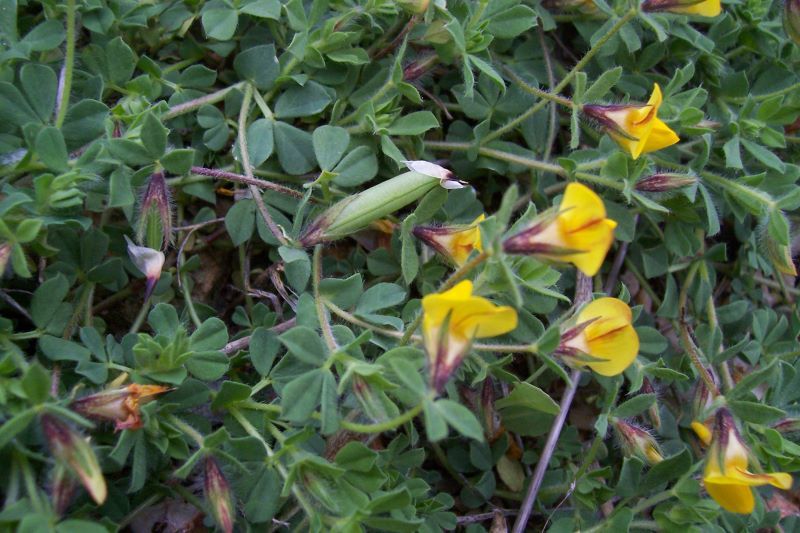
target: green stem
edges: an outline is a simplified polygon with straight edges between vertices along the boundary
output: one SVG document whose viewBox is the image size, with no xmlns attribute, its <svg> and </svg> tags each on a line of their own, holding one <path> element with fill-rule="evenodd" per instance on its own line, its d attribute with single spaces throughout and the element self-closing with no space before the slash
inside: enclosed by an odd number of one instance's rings
<svg viewBox="0 0 800 533">
<path fill-rule="evenodd" d="M 244 96 L 238 118 L 238 143 L 242 166 L 246 177 L 249 181 L 254 179 L 252 167 L 250 162 L 246 130 L 248 115 L 253 93 L 253 85 L 247 84 L 245 88 Z M 267 209 L 258 186 L 249 183 L 248 188 L 266 225 L 275 238 L 285 247 L 289 244 L 283 233 L 274 221 Z"/>
<path fill-rule="evenodd" d="M 263 437 L 250 422 L 237 408 L 230 408 L 229 412 L 249 435 L 259 441 L 262 445 L 267 455 L 270 459 L 274 458 L 275 453 Z M 299 488 L 294 482 L 291 489 L 298 502 L 304 510 L 307 516 L 313 516 L 314 513 L 313 508 Z M 276 469 L 285 481 L 288 479 L 288 473 L 282 463 L 275 461 L 273 463 Z"/>
<path fill-rule="evenodd" d="M 138 332 L 142 325 L 147 315 L 149 308 L 149 304 L 150 300 L 149 298 L 143 302 L 139 312 L 129 330 L 128 334 L 134 334 Z"/>
<path fill-rule="evenodd" d="M 538 88 L 529 84 L 512 70 L 508 67 L 504 67 L 503 70 L 511 79 L 525 91 L 535 96 L 564 106 L 571 109 L 575 106 L 574 102 L 569 99 Z"/>
<path fill-rule="evenodd" d="M 325 310 L 325 301 L 320 295 L 319 287 L 322 275 L 321 256 L 322 245 L 318 244 L 314 247 L 313 258 L 313 265 L 312 282 L 313 292 L 318 319 L 326 345 L 331 352 L 338 350 L 338 346 Z"/>
<path fill-rule="evenodd" d="M 199 317 L 194 306 L 186 276 L 184 276 L 181 284 L 182 292 L 184 298 L 185 304 L 189 313 L 191 319 L 196 328 L 198 328 L 201 326 L 202 322 Z"/>
<path fill-rule="evenodd" d="M 495 149 L 481 146 L 477 152 L 481 155 L 536 170 L 552 173 L 564 177 L 569 177 L 569 173 L 561 166 Z M 624 188 L 623 182 L 584 172 L 575 172 L 572 176 L 580 180 L 603 186 L 621 192 Z M 453 142 L 425 141 L 426 147 L 436 150 L 451 151 L 468 151 L 474 147 L 468 143 Z"/>
<path fill-rule="evenodd" d="M 361 424 L 343 420 L 339 423 L 345 430 L 361 433 L 381 433 L 393 430 L 414 419 L 423 409 L 423 403 L 420 404 L 396 417 L 386 421 L 374 424 Z"/>
<path fill-rule="evenodd" d="M 167 415 L 167 421 L 171 424 L 176 427 L 182 432 L 194 440 L 201 449 L 204 447 L 204 436 L 187 423 L 173 415 Z"/>
<path fill-rule="evenodd" d="M 612 37 L 618 33 L 621 28 L 637 15 L 638 11 L 636 7 L 632 7 L 611 27 L 607 33 L 600 38 L 578 62 L 553 90 L 552 93 L 557 94 L 561 92 L 572 80 L 604 46 Z M 484 137 L 480 142 L 484 144 L 500 137 L 515 128 L 533 115 L 546 105 L 549 100 L 542 99 L 533 106 L 519 116 L 493 132 Z"/>
<path fill-rule="evenodd" d="M 743 97 L 733 97 L 725 98 L 729 101 L 737 103 L 744 103 L 749 97 L 754 101 L 759 102 L 767 100 L 774 97 L 794 92 L 800 89 L 800 81 L 787 87 L 768 93 L 759 95 Z"/>
<path fill-rule="evenodd" d="M 235 89 L 239 89 L 247 83 L 243 81 L 201 97 L 177 105 L 169 109 L 161 118 L 165 121 L 193 111 L 203 106 L 217 103 L 223 100 L 228 93 Z"/>
<path fill-rule="evenodd" d="M 63 125 L 69 105 L 73 73 L 75 50 L 76 30 L 75 26 L 76 10 L 76 5 L 75 0 L 67 0 L 66 39 L 66 52 L 65 56 L 63 81 L 59 98 L 55 127 L 59 128 Z"/>
<path fill-rule="evenodd" d="M 685 319 L 688 295 L 688 291 L 697 273 L 701 263 L 698 261 L 691 266 L 688 272 L 682 288 L 679 295 L 678 305 L 679 311 L 679 320 L 680 340 L 692 363 L 695 367 L 710 393 L 715 397 L 720 395 L 720 392 L 707 369 L 701 360 L 700 351 L 693 341 L 689 332 L 688 324 Z"/>
</svg>

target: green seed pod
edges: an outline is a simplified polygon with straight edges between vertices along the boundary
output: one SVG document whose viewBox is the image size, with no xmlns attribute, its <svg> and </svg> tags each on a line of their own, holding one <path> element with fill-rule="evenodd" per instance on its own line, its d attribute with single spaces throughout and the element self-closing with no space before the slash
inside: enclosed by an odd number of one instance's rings
<svg viewBox="0 0 800 533">
<path fill-rule="evenodd" d="M 299 240 L 305 246 L 311 246 L 320 242 L 337 240 L 365 228 L 374 221 L 382 218 L 412 203 L 444 181 L 440 178 L 412 171 L 397 176 L 368 189 L 354 196 L 341 201 L 331 207 L 308 226 Z"/>
</svg>

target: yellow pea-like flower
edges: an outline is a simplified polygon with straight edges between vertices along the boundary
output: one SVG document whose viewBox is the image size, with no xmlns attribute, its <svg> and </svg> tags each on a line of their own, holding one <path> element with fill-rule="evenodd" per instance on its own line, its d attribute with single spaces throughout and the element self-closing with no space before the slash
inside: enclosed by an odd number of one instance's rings
<svg viewBox="0 0 800 533">
<path fill-rule="evenodd" d="M 555 216 L 545 217 L 539 222 L 504 241 L 504 250 L 508 253 L 537 255 L 552 260 L 572 263 L 582 272 L 588 276 L 594 276 L 600 268 L 613 242 L 616 222 L 607 218 L 604 204 L 601 198 L 589 188 L 579 183 L 569 183 Z"/>
<path fill-rule="evenodd" d="M 707 492 L 722 508 L 733 513 L 748 514 L 754 510 L 755 502 L 753 492 L 755 486 L 771 485 L 784 490 L 790 489 L 792 485 L 792 477 L 787 473 L 754 474 L 748 471 L 749 453 L 739 434 L 732 416 L 727 409 L 723 408 L 716 413 L 711 445 L 706 461 L 703 480 Z"/>
<path fill-rule="evenodd" d="M 639 350 L 639 337 L 632 324 L 632 313 L 630 307 L 624 302 L 615 298 L 606 297 L 595 300 L 584 307 L 577 317 L 576 326 L 567 330 L 562 334 L 561 343 L 556 353 L 577 366 L 585 366 L 602 376 L 614 376 L 623 372 L 635 359 Z"/>
<path fill-rule="evenodd" d="M 646 0 L 641 6 L 643 11 L 648 12 L 668 12 L 677 14 L 696 15 L 707 17 L 716 17 L 722 12 L 720 0 Z"/>
<path fill-rule="evenodd" d="M 586 114 L 600 122 L 614 140 L 636 160 L 641 154 L 659 150 L 675 144 L 680 140 L 676 133 L 667 126 L 658 116 L 658 112 L 663 100 L 662 92 L 658 84 L 654 84 L 653 91 L 646 105 L 584 105 L 583 110 Z"/>
<path fill-rule="evenodd" d="M 517 325 L 517 312 L 509 306 L 497 306 L 487 299 L 472 294 L 473 284 L 467 280 L 459 283 L 451 289 L 444 292 L 428 295 L 422 299 L 423 317 L 422 327 L 425 347 L 428 355 L 431 387 L 440 392 L 468 352 L 470 345 L 474 339 L 498 336 L 512 331 Z"/>
<path fill-rule="evenodd" d="M 412 233 L 418 238 L 458 266 L 464 265 L 473 250 L 482 252 L 481 235 L 478 224 L 485 219 L 485 215 L 481 214 L 471 224 L 459 226 L 416 226 Z"/>
</svg>

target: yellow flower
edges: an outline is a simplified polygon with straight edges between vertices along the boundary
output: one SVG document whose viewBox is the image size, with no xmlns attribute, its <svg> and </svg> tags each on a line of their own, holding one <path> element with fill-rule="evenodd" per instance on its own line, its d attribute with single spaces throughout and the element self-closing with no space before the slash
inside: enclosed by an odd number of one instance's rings
<svg viewBox="0 0 800 533">
<path fill-rule="evenodd" d="M 485 215 L 481 215 L 468 225 L 464 226 L 438 227 L 434 226 L 416 226 L 413 231 L 415 236 L 449 259 L 458 266 L 464 265 L 474 249 L 482 253 L 481 234 L 478 224 L 485 219 Z"/>
<path fill-rule="evenodd" d="M 712 439 L 712 434 L 706 425 L 698 421 L 692 421 L 690 426 L 696 435 L 705 446 L 710 446 Z"/>
<path fill-rule="evenodd" d="M 88 417 L 116 422 L 115 430 L 128 429 L 139 429 L 142 425 L 140 406 L 151 401 L 157 395 L 170 391 L 168 386 L 131 384 L 123 388 L 104 391 L 81 398 L 71 404 L 72 409 Z"/>
<path fill-rule="evenodd" d="M 790 489 L 792 485 L 792 477 L 786 473 L 755 474 L 748 471 L 749 454 L 746 446 L 742 441 L 730 412 L 723 408 L 718 411 L 716 415 L 711 447 L 707 457 L 703 480 L 707 492 L 721 507 L 733 513 L 748 514 L 753 511 L 755 504 L 752 486 L 771 485 L 784 490 Z"/>
<path fill-rule="evenodd" d="M 448 291 L 425 296 L 422 300 L 423 316 L 422 324 L 424 341 L 429 360 L 429 368 L 431 385 L 434 390 L 441 391 L 447 381 L 460 364 L 466 354 L 473 339 L 498 336 L 511 331 L 517 327 L 517 313 L 513 308 L 506 306 L 498 306 L 486 299 L 472 294 L 473 284 L 469 281 L 462 281 Z"/>
<path fill-rule="evenodd" d="M 646 0 L 642 5 L 642 10 L 646 12 L 667 12 L 679 14 L 696 15 L 707 17 L 717 17 L 721 12 L 721 5 L 720 0 Z"/>
<path fill-rule="evenodd" d="M 572 263 L 582 272 L 588 276 L 594 276 L 600 268 L 613 241 L 616 222 L 606 217 L 606 211 L 602 199 L 589 188 L 579 183 L 569 183 L 555 217 L 548 217 L 504 241 L 504 250 L 509 253 L 534 254 L 553 260 Z"/>
<path fill-rule="evenodd" d="M 623 372 L 635 359 L 639 350 L 639 337 L 632 324 L 632 315 L 630 307 L 619 299 L 607 297 L 595 300 L 584 307 L 577 317 L 577 325 L 564 333 L 556 353 L 568 359 L 577 366 L 587 366 L 596 373 L 605 376 L 614 376 Z"/>
<path fill-rule="evenodd" d="M 599 121 L 613 139 L 636 160 L 642 153 L 653 152 L 675 144 L 680 140 L 676 133 L 667 126 L 657 115 L 663 99 L 659 84 L 654 84 L 653 91 L 647 105 L 585 105 L 583 109 L 585 113 Z"/>
</svg>

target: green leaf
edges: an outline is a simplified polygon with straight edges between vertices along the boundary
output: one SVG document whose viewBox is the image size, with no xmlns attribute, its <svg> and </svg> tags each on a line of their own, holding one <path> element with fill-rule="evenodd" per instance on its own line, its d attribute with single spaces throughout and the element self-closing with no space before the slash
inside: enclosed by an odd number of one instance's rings
<svg viewBox="0 0 800 533">
<path fill-rule="evenodd" d="M 34 363 L 26 370 L 21 382 L 22 388 L 28 400 L 34 404 L 42 404 L 50 395 L 51 378 L 49 372 L 38 363 Z"/>
<path fill-rule="evenodd" d="M 79 362 L 89 360 L 91 355 L 89 351 L 81 345 L 71 341 L 44 334 L 39 340 L 39 346 L 44 355 L 53 361 L 62 361 L 66 360 Z"/>
<path fill-rule="evenodd" d="M 438 121 L 431 111 L 418 111 L 401 117 L 394 122 L 388 129 L 388 135 L 398 135 L 402 136 L 409 135 L 419 135 L 429 130 L 440 126 Z"/>
<path fill-rule="evenodd" d="M 416 222 L 416 215 L 412 213 L 403 222 L 401 230 L 401 269 L 404 281 L 409 286 L 417 276 L 419 269 L 419 259 L 416 247 L 416 240 L 412 234 L 413 228 Z"/>
<path fill-rule="evenodd" d="M 273 129 L 274 121 L 262 118 L 251 123 L 247 130 L 247 137 L 248 153 L 251 166 L 258 167 L 263 163 L 272 155 L 274 147 L 274 140 Z M 237 160 L 241 161 L 240 149 L 237 141 L 234 153 Z"/>
<path fill-rule="evenodd" d="M 273 332 L 263 327 L 259 327 L 252 331 L 249 349 L 250 359 L 253 366 L 260 375 L 265 376 L 269 374 L 276 356 L 280 348 L 277 335 Z"/>
<path fill-rule="evenodd" d="M 123 41 L 121 37 L 116 37 L 105 45 L 106 51 L 106 58 L 109 74 L 109 82 L 122 86 L 131 78 L 135 69 L 137 59 L 132 49 Z"/>
<path fill-rule="evenodd" d="M 167 142 L 168 131 L 152 113 L 148 113 L 144 119 L 140 135 L 142 143 L 150 156 L 154 159 L 159 159 L 165 153 Z"/>
<path fill-rule="evenodd" d="M 186 369 L 195 377 L 204 381 L 213 381 L 218 379 L 223 376 L 229 367 L 229 362 L 227 356 L 223 353 L 219 351 L 205 351 L 201 352 L 194 352 L 186 362 Z"/>
<path fill-rule="evenodd" d="M 41 219 L 33 218 L 29 218 L 21 221 L 18 225 L 15 231 L 15 238 L 18 243 L 27 243 L 33 241 L 38 235 L 43 224 Z"/>
<path fill-rule="evenodd" d="M 524 382 L 520 382 L 515 385 L 513 390 L 507 397 L 495 402 L 496 408 L 501 409 L 512 407 L 522 407 L 543 412 L 548 414 L 557 415 L 560 411 L 559 405 L 547 394 L 539 388 L 531 384 Z"/>
<path fill-rule="evenodd" d="M 768 424 L 776 421 L 786 416 L 786 411 L 773 406 L 761 403 L 739 400 L 729 400 L 728 404 L 735 415 L 745 421 L 757 424 Z"/>
<path fill-rule="evenodd" d="M 236 202 L 228 211 L 225 217 L 225 226 L 231 238 L 233 246 L 238 246 L 250 239 L 255 228 L 255 217 L 256 209 L 255 202 L 251 199 L 243 199 Z"/>
<path fill-rule="evenodd" d="M 693 463 L 691 455 L 688 449 L 684 448 L 681 452 L 666 458 L 661 462 L 653 466 L 643 479 L 639 486 L 638 494 L 645 494 L 662 484 L 677 478 L 688 472 L 691 468 Z"/>
<path fill-rule="evenodd" d="M 202 17 L 202 25 L 208 37 L 222 41 L 226 41 L 232 38 L 236 31 L 238 20 L 238 15 L 236 11 L 226 7 L 214 8 L 204 10 Z"/>
<path fill-rule="evenodd" d="M 767 225 L 769 234 L 779 245 L 788 246 L 790 242 L 790 230 L 788 220 L 782 211 L 778 210 L 771 210 L 768 216 L 768 223 Z"/>
<path fill-rule="evenodd" d="M 537 16 L 535 11 L 529 7 L 524 5 L 517 5 L 496 13 L 490 8 L 484 17 L 489 21 L 486 30 L 496 37 L 502 39 L 511 39 L 536 26 Z M 503 2 L 495 2 L 499 5 Z"/>
<path fill-rule="evenodd" d="M 370 180 L 376 176 L 378 172 L 378 161 L 374 152 L 368 146 L 359 146 L 344 157 L 334 169 L 333 172 L 338 175 L 332 181 L 337 185 L 344 187 L 354 187 L 362 184 Z"/>
<path fill-rule="evenodd" d="M 105 120 L 109 113 L 108 107 L 101 102 L 89 99 L 84 99 L 70 108 L 67 113 L 64 124 L 61 130 L 69 150 L 77 149 L 94 140 L 104 133 Z"/>
<path fill-rule="evenodd" d="M 36 413 L 32 408 L 18 413 L 4 421 L 0 426 L 0 450 L 7 444 L 18 434 L 25 430 L 33 419 Z"/>
<path fill-rule="evenodd" d="M 234 68 L 239 77 L 251 82 L 257 88 L 261 90 L 267 90 L 272 87 L 280 72 L 280 66 L 277 59 L 275 47 L 272 43 L 267 45 L 261 45 L 246 49 L 238 54 L 234 60 Z"/>
<path fill-rule="evenodd" d="M 49 168 L 58 172 L 64 172 L 69 169 L 68 162 L 68 154 L 65 142 L 62 134 L 60 130 L 49 125 L 48 127 L 42 128 L 36 138 L 35 147 L 36 153 L 40 160 Z"/>
<path fill-rule="evenodd" d="M 443 399 L 439 399 L 434 405 L 446 422 L 462 435 L 466 437 L 479 441 L 484 441 L 483 428 L 473 412 L 462 405 L 451 400 Z"/>
<path fill-rule="evenodd" d="M 271 467 L 264 467 L 261 473 L 244 503 L 244 514 L 250 522 L 257 524 L 268 522 L 274 517 L 278 510 L 282 500 L 280 497 L 282 482 L 277 472 Z"/>
<path fill-rule="evenodd" d="M 267 18 L 279 21 L 281 12 L 281 4 L 279 0 L 254 0 L 246 3 L 239 8 L 239 12 L 261 18 Z"/>
<path fill-rule="evenodd" d="M 30 122 L 40 121 L 37 115 L 16 87 L 5 81 L 0 81 L 0 121 L 13 125 L 21 126 Z"/>
<path fill-rule="evenodd" d="M 335 165 L 341 159 L 350 143 L 350 136 L 346 129 L 334 126 L 325 125 L 317 128 L 313 131 L 312 140 L 315 155 L 321 169 L 324 170 L 332 170 Z"/>
<path fill-rule="evenodd" d="M 783 162 L 774 153 L 760 145 L 746 139 L 741 139 L 741 143 L 748 152 L 759 161 L 768 167 L 781 173 L 785 172 L 786 168 Z"/>
<path fill-rule="evenodd" d="M 212 410 L 218 410 L 241 402 L 249 399 L 251 394 L 251 388 L 242 383 L 231 381 L 224 381 L 211 404 Z"/>
<path fill-rule="evenodd" d="M 297 326 L 279 336 L 279 339 L 294 356 L 301 361 L 316 366 L 321 366 L 327 360 L 328 352 L 322 340 L 317 332 L 305 326 Z"/>
<path fill-rule="evenodd" d="M 359 301 L 355 311 L 358 314 L 368 314 L 383 309 L 397 305 L 405 300 L 406 296 L 406 292 L 404 288 L 398 285 L 390 283 L 378 283 L 365 291 Z"/>
<path fill-rule="evenodd" d="M 160 160 L 161 163 L 168 172 L 177 175 L 184 175 L 189 173 L 194 160 L 195 153 L 194 149 L 175 149 L 164 155 Z"/>
<path fill-rule="evenodd" d="M 622 67 L 619 66 L 606 71 L 598 77 L 596 81 L 584 92 L 582 99 L 583 102 L 597 102 L 602 100 L 621 78 L 623 71 Z"/>
<path fill-rule="evenodd" d="M 294 86 L 285 91 L 279 96 L 275 106 L 275 116 L 280 119 L 304 117 L 316 114 L 325 109 L 331 101 L 331 97 L 323 86 L 313 81 L 309 81 L 303 86 Z"/>
<path fill-rule="evenodd" d="M 205 351 L 222 349 L 228 341 L 228 333 L 227 328 L 224 322 L 218 318 L 212 317 L 203 322 L 194 332 L 189 339 L 191 349 L 195 351 Z"/>
<path fill-rule="evenodd" d="M 304 374 L 294 379 L 283 387 L 281 400 L 282 418 L 295 423 L 303 423 L 307 421 L 319 404 L 325 377 L 327 370 L 315 369 Z"/>
<path fill-rule="evenodd" d="M 300 175 L 309 172 L 315 167 L 316 163 L 311 134 L 283 122 L 276 122 L 274 126 L 275 143 L 280 166 L 288 173 L 292 175 Z"/>
<path fill-rule="evenodd" d="M 59 274 L 47 280 L 37 288 L 32 297 L 30 310 L 33 321 L 36 326 L 41 329 L 45 329 L 54 316 L 60 304 L 66 296 L 69 290 L 69 283 L 65 277 Z"/>
<path fill-rule="evenodd" d="M 23 66 L 20 72 L 20 80 L 26 98 L 35 112 L 43 123 L 49 122 L 52 118 L 56 100 L 58 80 L 52 69 L 46 66 L 37 64 L 30 63 Z"/>
<path fill-rule="evenodd" d="M 630 418 L 648 409 L 656 403 L 656 395 L 652 393 L 648 393 L 646 394 L 639 394 L 617 406 L 613 412 L 614 416 L 621 418 Z"/>
</svg>

